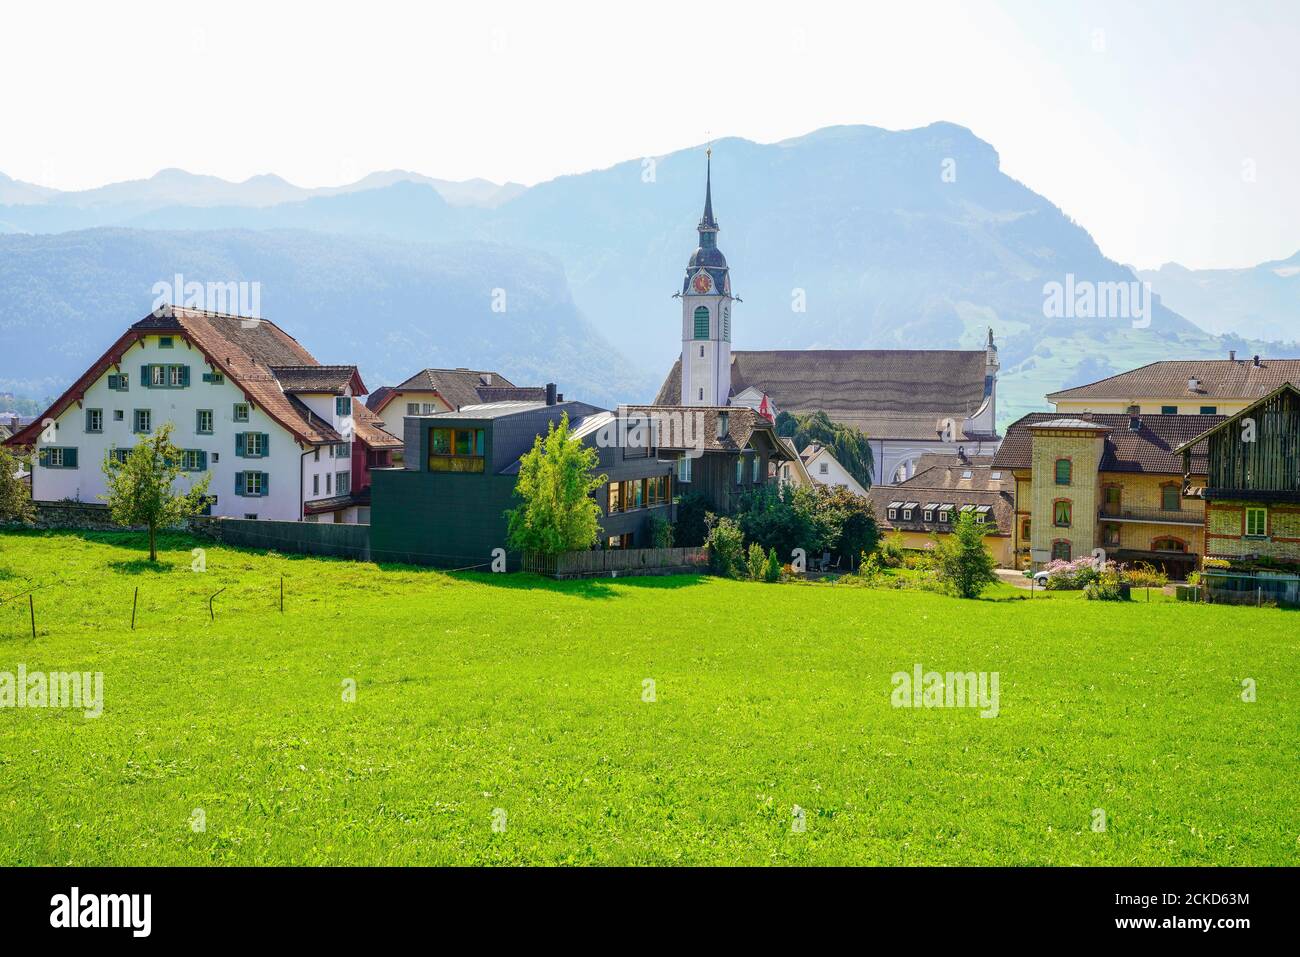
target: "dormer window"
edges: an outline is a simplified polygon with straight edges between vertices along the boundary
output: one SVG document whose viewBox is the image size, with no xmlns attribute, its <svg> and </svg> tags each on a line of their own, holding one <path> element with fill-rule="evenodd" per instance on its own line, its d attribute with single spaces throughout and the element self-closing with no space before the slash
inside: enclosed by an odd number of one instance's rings
<svg viewBox="0 0 1300 957">
<path fill-rule="evenodd" d="M 729 413 L 723 412 L 718 415 L 717 434 L 719 439 L 727 438 L 729 426 Z"/>
</svg>

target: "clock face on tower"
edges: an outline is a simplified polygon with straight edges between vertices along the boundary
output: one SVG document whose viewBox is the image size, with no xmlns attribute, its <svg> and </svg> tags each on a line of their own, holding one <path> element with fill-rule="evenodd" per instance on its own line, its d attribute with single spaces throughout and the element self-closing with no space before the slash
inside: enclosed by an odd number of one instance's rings
<svg viewBox="0 0 1300 957">
<path fill-rule="evenodd" d="M 707 273 L 701 272 L 695 276 L 692 282 L 692 287 L 695 292 L 699 294 L 707 294 L 712 288 L 713 283 L 710 277 Z"/>
</svg>

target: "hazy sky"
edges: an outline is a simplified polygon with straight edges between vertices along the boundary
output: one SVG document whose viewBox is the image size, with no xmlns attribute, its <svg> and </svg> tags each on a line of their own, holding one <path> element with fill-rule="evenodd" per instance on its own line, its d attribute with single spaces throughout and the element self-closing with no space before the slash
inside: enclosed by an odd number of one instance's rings
<svg viewBox="0 0 1300 957">
<path fill-rule="evenodd" d="M 377 169 L 405 168 L 453 180 L 475 176 L 528 183 L 701 143 L 710 134 L 773 141 L 834 124 L 863 123 L 901 130 L 944 119 L 967 126 L 999 150 L 1004 170 L 1055 202 L 1090 231 L 1108 256 L 1143 267 L 1174 260 L 1197 267 L 1247 265 L 1300 250 L 1300 3 L 1155 2 L 849 3 L 600 2 L 288 4 L 226 0 L 220 3 L 24 3 L 5 6 L 0 47 L 0 170 L 15 178 L 63 188 L 84 188 L 176 167 L 236 180 L 271 171 L 303 186 L 338 184 Z"/>
</svg>

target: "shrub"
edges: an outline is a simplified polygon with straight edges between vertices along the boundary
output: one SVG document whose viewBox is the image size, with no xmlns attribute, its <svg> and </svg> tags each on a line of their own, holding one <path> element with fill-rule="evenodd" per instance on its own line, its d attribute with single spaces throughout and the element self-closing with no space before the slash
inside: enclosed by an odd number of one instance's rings
<svg viewBox="0 0 1300 957">
<path fill-rule="evenodd" d="M 671 548 L 674 543 L 674 529 L 672 524 L 660 516 L 656 516 L 651 519 L 649 528 L 652 547 L 657 548 Z"/>
<path fill-rule="evenodd" d="M 1080 590 L 1096 580 L 1099 574 L 1096 560 L 1091 555 L 1070 561 L 1057 559 L 1048 563 L 1044 570 L 1049 574 L 1045 586 L 1048 590 Z"/>
<path fill-rule="evenodd" d="M 726 577 L 734 577 L 739 573 L 744 563 L 743 534 L 737 523 L 728 517 L 719 518 L 710 515 L 708 531 L 704 542 L 708 550 L 710 568 L 716 574 Z"/>
<path fill-rule="evenodd" d="M 935 567 L 935 559 L 932 551 L 917 551 L 913 550 L 906 553 L 903 560 L 904 567 L 911 570 L 924 571 L 932 571 Z"/>
<path fill-rule="evenodd" d="M 594 474 L 599 458 L 597 451 L 572 434 L 566 411 L 558 424 L 549 423 L 546 436 L 537 435 L 531 449 L 521 458 L 514 493 L 522 503 L 505 513 L 508 521 L 507 542 L 512 549 L 550 555 L 587 549 L 598 541 L 600 508 L 592 494 L 606 482 L 607 476 Z"/>
<path fill-rule="evenodd" d="M 990 529 L 989 525 L 976 522 L 972 513 L 961 513 L 949 534 L 941 537 L 937 535 L 934 549 L 935 571 L 938 581 L 949 591 L 961 598 L 977 598 L 987 586 L 996 582 L 995 561 L 983 544 L 985 536 Z"/>
<path fill-rule="evenodd" d="M 758 543 L 765 551 L 773 547 L 780 555 L 791 556 L 796 548 L 804 549 L 808 555 L 815 554 L 827 544 L 827 531 L 819 522 L 817 514 L 817 495 L 811 489 L 768 485 L 742 496 L 735 518 L 747 541 Z"/>
<path fill-rule="evenodd" d="M 778 556 L 774 548 L 768 552 L 764 576 L 764 580 L 770 583 L 780 582 L 782 574 L 782 567 Z"/>
<path fill-rule="evenodd" d="M 870 553 L 862 552 L 856 575 L 866 583 L 875 584 L 883 575 L 884 570 L 879 554 L 875 552 Z"/>
<path fill-rule="evenodd" d="M 1162 588 L 1168 584 L 1168 576 L 1147 563 L 1143 562 L 1130 567 L 1124 570 L 1123 575 L 1124 580 L 1133 587 L 1148 588 Z"/>
<path fill-rule="evenodd" d="M 816 486 L 814 519 L 823 542 L 821 546 L 838 556 L 842 565 L 851 569 L 860 553 L 873 551 L 879 540 L 879 530 L 870 501 L 841 486 Z"/>
<path fill-rule="evenodd" d="M 749 578 L 754 581 L 760 581 L 764 578 L 766 567 L 766 555 L 762 547 L 755 542 L 749 545 L 747 556 L 747 569 Z"/>
<path fill-rule="evenodd" d="M 0 446 L 0 523 L 30 523 L 34 520 L 35 514 L 28 487 L 16 477 L 21 461 L 7 449 Z"/>
<path fill-rule="evenodd" d="M 890 536 L 880 541 L 878 551 L 882 565 L 887 568 L 897 568 L 902 567 L 905 561 L 905 550 L 902 543 L 903 541 L 901 533 L 896 531 Z"/>
<path fill-rule="evenodd" d="M 1095 579 L 1087 584 L 1084 589 L 1084 597 L 1088 600 L 1113 601 L 1127 600 L 1129 598 L 1127 585 L 1123 580 L 1121 574 L 1113 568 L 1107 568 L 1097 573 Z"/>
</svg>

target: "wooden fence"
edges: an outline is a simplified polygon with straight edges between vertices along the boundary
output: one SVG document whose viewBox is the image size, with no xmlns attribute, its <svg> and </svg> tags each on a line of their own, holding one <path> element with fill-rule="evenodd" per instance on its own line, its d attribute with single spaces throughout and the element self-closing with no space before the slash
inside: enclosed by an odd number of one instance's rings
<svg viewBox="0 0 1300 957">
<path fill-rule="evenodd" d="M 619 574 L 659 574 L 697 570 L 707 566 L 707 551 L 703 546 L 641 549 L 606 549 L 566 553 L 556 556 L 546 556 L 530 553 L 523 556 L 523 570 L 556 578 L 600 577 Z"/>
</svg>

